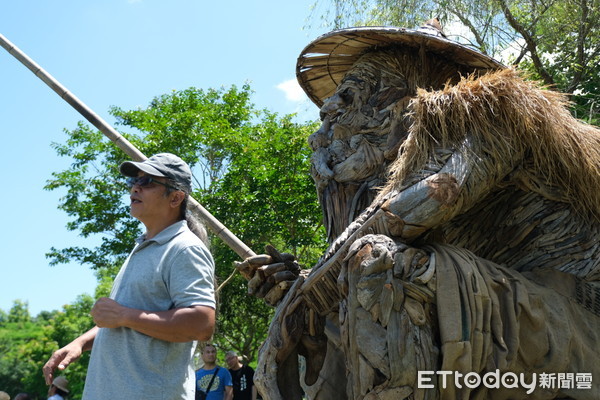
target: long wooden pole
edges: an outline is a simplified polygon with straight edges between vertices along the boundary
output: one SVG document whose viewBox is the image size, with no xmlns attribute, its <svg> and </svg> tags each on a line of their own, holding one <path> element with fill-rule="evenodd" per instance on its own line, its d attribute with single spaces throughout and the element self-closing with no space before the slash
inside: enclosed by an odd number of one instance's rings
<svg viewBox="0 0 600 400">
<path fill-rule="evenodd" d="M 82 116 L 98 129 L 112 141 L 122 150 L 135 161 L 142 161 L 148 158 L 109 124 L 94 112 L 84 103 L 74 95 L 22 51 L 7 39 L 4 35 L 0 34 L 0 45 L 31 71 L 63 99 L 79 112 Z M 255 253 L 194 199 L 190 197 L 190 209 L 202 218 L 210 230 L 220 238 L 234 251 L 243 259 L 255 255 Z"/>
</svg>

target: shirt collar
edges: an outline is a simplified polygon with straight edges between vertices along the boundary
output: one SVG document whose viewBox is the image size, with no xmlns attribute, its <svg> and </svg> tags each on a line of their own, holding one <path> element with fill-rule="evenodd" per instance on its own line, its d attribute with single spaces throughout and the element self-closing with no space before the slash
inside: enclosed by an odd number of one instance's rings
<svg viewBox="0 0 600 400">
<path fill-rule="evenodd" d="M 187 226 L 187 221 L 183 220 L 180 220 L 164 229 L 151 239 L 146 242 L 155 242 L 158 244 L 162 244 L 166 243 L 171 240 L 171 239 L 185 230 Z M 141 244 L 146 241 L 145 234 L 136 239 L 137 244 Z"/>
</svg>

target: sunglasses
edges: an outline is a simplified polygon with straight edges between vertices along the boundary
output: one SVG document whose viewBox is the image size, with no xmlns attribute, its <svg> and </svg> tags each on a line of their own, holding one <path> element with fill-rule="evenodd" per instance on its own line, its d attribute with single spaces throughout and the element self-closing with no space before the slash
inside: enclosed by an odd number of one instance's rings
<svg viewBox="0 0 600 400">
<path fill-rule="evenodd" d="M 146 175 L 139 177 L 131 177 L 126 180 L 128 187 L 131 188 L 135 185 L 139 186 L 143 188 L 147 188 L 154 184 L 158 184 L 175 190 L 179 190 L 178 189 L 168 184 L 159 181 L 152 177 Z"/>
</svg>

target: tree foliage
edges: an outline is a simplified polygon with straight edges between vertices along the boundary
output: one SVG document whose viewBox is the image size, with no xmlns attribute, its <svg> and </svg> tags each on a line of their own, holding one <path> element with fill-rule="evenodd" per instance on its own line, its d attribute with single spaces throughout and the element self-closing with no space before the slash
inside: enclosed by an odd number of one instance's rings
<svg viewBox="0 0 600 400">
<path fill-rule="evenodd" d="M 573 109 L 577 116 L 596 124 L 600 123 L 598 113 L 600 98 L 597 92 L 600 85 L 600 6 L 599 0 L 518 0 L 514 1 L 496 0 L 318 0 L 313 9 L 313 19 L 318 18 L 331 28 L 338 28 L 363 25 L 388 25 L 412 28 L 420 26 L 425 20 L 435 17 L 440 19 L 449 38 L 472 45 L 483 53 L 493 56 L 508 65 L 516 65 L 531 72 L 534 78 L 542 80 L 546 84 L 571 95 L 574 104 Z"/>
<path fill-rule="evenodd" d="M 18 318 L 10 318 L 0 322 L 0 387 L 13 396 L 20 392 L 27 392 L 40 399 L 45 398 L 48 390 L 41 373 L 42 367 L 53 351 L 69 343 L 79 335 L 93 326 L 93 322 L 89 313 L 93 300 L 91 296 L 82 295 L 71 304 L 64 307 L 62 311 L 44 311 L 34 318 L 30 317 L 27 303 L 16 300 L 8 314 Z M 73 400 L 80 399 L 84 382 L 89 354 L 84 354 L 78 362 L 70 366 L 64 373 L 70 383 L 70 387 Z"/>
<path fill-rule="evenodd" d="M 313 183 L 308 173 L 309 151 L 306 141 L 307 136 L 314 130 L 314 126 L 299 126 L 291 122 L 290 115 L 282 118 L 264 111 L 262 121 L 245 129 L 232 144 L 236 148 L 231 153 L 227 173 L 199 198 L 201 202 L 208 205 L 215 216 L 227 226 L 235 227 L 238 237 L 256 251 L 260 253 L 264 244 L 269 243 L 283 251 L 295 254 L 300 261 L 309 266 L 316 262 L 325 245 L 323 229 L 319 229 L 321 216 Z M 220 336 L 224 346 L 232 348 L 249 360 L 255 359 L 258 348 L 255 338 L 261 338 L 260 343 L 266 334 L 272 311 L 262 300 L 247 295 L 246 281 L 234 272 L 234 279 L 222 290 L 220 313 L 218 320 Z M 213 240 L 213 252 L 226 268 L 218 275 L 225 277 L 231 273 L 231 266 L 236 258 L 232 252 Z"/>
</svg>

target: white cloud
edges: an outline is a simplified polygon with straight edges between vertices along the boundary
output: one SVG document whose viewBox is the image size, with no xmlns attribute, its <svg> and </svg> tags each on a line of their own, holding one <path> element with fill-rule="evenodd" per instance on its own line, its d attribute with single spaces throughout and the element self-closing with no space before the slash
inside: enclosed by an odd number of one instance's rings
<svg viewBox="0 0 600 400">
<path fill-rule="evenodd" d="M 298 83 L 296 79 L 291 79 L 281 83 L 276 86 L 279 90 L 284 91 L 286 99 L 291 101 L 298 102 L 304 101 L 307 97 L 302 89 Z"/>
</svg>

